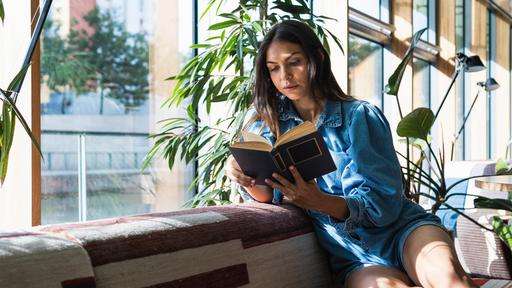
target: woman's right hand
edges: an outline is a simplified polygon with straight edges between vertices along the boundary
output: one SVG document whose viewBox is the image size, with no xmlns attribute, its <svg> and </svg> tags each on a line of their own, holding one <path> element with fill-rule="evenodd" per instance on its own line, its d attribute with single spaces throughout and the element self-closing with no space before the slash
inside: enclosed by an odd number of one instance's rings
<svg viewBox="0 0 512 288">
<path fill-rule="evenodd" d="M 226 163 L 225 174 L 230 180 L 235 182 L 239 184 L 244 187 L 253 187 L 255 184 L 255 179 L 252 178 L 244 174 L 240 167 L 232 155 L 231 155 L 227 158 Z"/>
</svg>

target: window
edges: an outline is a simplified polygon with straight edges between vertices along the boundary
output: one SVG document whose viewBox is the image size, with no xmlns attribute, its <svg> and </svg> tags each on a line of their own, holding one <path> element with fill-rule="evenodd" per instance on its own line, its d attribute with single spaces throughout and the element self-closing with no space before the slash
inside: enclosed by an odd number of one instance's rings
<svg viewBox="0 0 512 288">
<path fill-rule="evenodd" d="M 455 7 L 455 47 L 457 52 L 465 52 L 465 30 L 466 24 L 464 15 L 465 9 L 464 0 L 456 0 Z M 455 93 L 456 99 L 455 123 L 456 129 L 460 128 L 463 122 L 465 110 L 465 75 L 459 75 L 454 86 Z M 464 149 L 465 133 L 463 133 L 459 138 L 454 147 L 453 160 L 464 160 Z"/>
<path fill-rule="evenodd" d="M 369 0 L 365 1 L 353 0 L 349 0 L 349 6 L 367 15 L 385 22 L 389 22 L 389 1 L 383 0 Z"/>
<path fill-rule="evenodd" d="M 487 158 L 490 159 L 494 158 L 496 150 L 495 143 L 495 129 L 494 129 L 496 125 L 495 104 L 494 98 L 495 92 L 493 91 L 485 93 L 486 92 L 482 91 L 483 93 L 487 94 L 485 98 L 487 99 L 486 103 L 487 107 Z M 488 61 L 487 78 L 494 76 L 496 68 L 496 33 L 496 15 L 489 10 L 488 14 L 487 27 L 487 57 Z"/>
<path fill-rule="evenodd" d="M 349 94 L 359 99 L 368 101 L 377 106 L 382 108 L 383 74 L 383 69 L 382 65 L 383 57 L 383 49 L 381 45 L 350 34 L 349 36 L 348 77 Z"/>
<path fill-rule="evenodd" d="M 430 81 L 431 67 L 429 62 L 419 58 L 414 58 L 412 63 L 413 73 L 413 88 L 412 86 L 413 95 L 412 108 L 422 107 L 430 107 Z M 433 28 L 435 21 L 432 20 L 433 12 L 432 7 L 435 1 L 425 0 L 413 0 L 413 34 L 424 28 L 429 28 L 421 35 L 421 40 L 429 43 L 435 43 L 435 37 L 431 37 L 435 30 Z M 422 44 L 420 41 L 420 48 L 424 48 Z"/>
<path fill-rule="evenodd" d="M 193 40 L 193 1 L 144 0 L 134 1 L 97 1 L 55 0 L 45 26 L 42 39 L 41 68 L 41 106 L 42 148 L 45 160 L 42 165 L 42 224 L 86 220 L 140 213 L 176 209 L 183 204 L 193 171 L 184 165 L 170 172 L 163 161 L 155 161 L 148 170 L 141 172 L 142 161 L 152 145 L 152 141 L 147 138 L 148 134 L 158 130 L 155 123 L 164 117 L 176 117 L 180 115 L 178 111 L 160 110 L 161 103 L 168 95 L 173 83 L 163 80 L 174 74 L 190 55 L 189 47 Z M 169 17 L 170 11 L 175 11 L 175 17 Z"/>
<path fill-rule="evenodd" d="M 428 28 L 428 30 L 422 35 L 421 39 L 432 44 L 436 44 L 435 41 L 435 35 L 436 31 L 435 22 L 435 9 L 436 1 L 430 0 L 413 0 L 413 33 L 414 33 L 424 28 Z"/>
<path fill-rule="evenodd" d="M 430 107 L 430 64 L 423 60 L 415 58 L 412 63 L 413 73 L 413 108 L 424 107 Z"/>
<path fill-rule="evenodd" d="M 388 24 L 389 20 L 389 1 L 355 1 L 349 0 L 349 16 L 348 59 L 348 88 L 349 94 L 359 99 L 368 101 L 382 109 L 383 107 L 384 69 L 383 65 L 384 57 L 384 45 L 389 44 L 392 31 L 392 26 Z"/>
</svg>

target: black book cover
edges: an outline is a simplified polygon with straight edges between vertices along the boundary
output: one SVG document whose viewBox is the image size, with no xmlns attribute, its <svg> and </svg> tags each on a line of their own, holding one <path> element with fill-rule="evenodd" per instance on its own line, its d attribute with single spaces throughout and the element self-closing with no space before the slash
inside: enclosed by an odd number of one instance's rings
<svg viewBox="0 0 512 288">
<path fill-rule="evenodd" d="M 294 179 L 288 167 L 294 165 L 304 180 L 308 181 L 336 170 L 336 167 L 321 135 L 316 131 L 286 143 L 281 144 L 270 151 L 253 150 L 249 149 L 232 147 L 229 148 L 245 175 L 255 178 L 257 185 L 267 185 L 264 181 L 267 178 L 271 178 L 272 173 L 277 173 L 283 176 L 293 183 Z"/>
</svg>

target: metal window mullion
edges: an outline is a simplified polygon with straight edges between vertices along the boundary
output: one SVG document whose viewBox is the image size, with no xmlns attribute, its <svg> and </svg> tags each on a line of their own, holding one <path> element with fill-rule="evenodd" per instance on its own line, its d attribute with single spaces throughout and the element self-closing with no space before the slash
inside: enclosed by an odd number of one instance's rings
<svg viewBox="0 0 512 288">
<path fill-rule="evenodd" d="M 81 133 L 78 137 L 78 203 L 79 221 L 81 222 L 87 220 L 87 195 L 86 174 L 86 161 L 85 141 L 86 137 L 85 133 Z"/>
</svg>

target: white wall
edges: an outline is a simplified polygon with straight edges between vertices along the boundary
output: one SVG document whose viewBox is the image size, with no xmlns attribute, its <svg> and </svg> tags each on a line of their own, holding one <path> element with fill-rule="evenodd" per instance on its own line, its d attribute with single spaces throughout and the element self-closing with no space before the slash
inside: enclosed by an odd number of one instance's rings
<svg viewBox="0 0 512 288">
<path fill-rule="evenodd" d="M 17 122 L 6 180 L 0 190 L 0 229 L 18 227 L 30 227 L 32 222 L 32 209 L 31 162 L 32 152 L 30 139 L 25 133 L 22 126 Z M 30 1 L 4 0 L 3 2 L 6 14 L 5 23 L 0 26 L 0 86 L 6 89 L 10 81 L 21 67 L 30 39 Z M 31 79 L 29 70 L 17 102 L 18 106 L 28 123 L 31 123 Z"/>
</svg>

